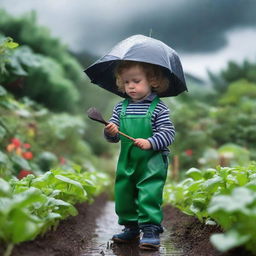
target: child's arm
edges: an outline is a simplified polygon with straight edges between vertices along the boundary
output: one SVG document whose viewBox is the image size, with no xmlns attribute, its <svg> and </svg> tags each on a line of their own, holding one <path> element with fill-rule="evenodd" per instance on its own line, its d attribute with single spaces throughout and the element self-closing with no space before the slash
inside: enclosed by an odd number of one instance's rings
<svg viewBox="0 0 256 256">
<path fill-rule="evenodd" d="M 105 133 L 110 136 L 112 137 L 116 136 L 118 132 L 118 128 L 117 125 L 111 122 L 106 126 L 105 127 Z"/>
<path fill-rule="evenodd" d="M 118 133 L 117 133 L 119 125 L 119 115 L 117 111 L 117 108 L 118 104 L 114 107 L 113 111 L 112 116 L 109 121 L 109 125 L 105 126 L 104 132 L 104 136 L 108 142 L 115 143 L 119 142 L 120 138 Z"/>
<path fill-rule="evenodd" d="M 157 113 L 154 120 L 154 123 L 152 124 L 154 132 L 153 134 L 154 135 L 147 139 L 151 144 L 153 150 L 162 150 L 166 148 L 173 143 L 175 134 L 175 129 L 173 124 L 169 116 L 169 109 L 162 102 L 161 107 L 162 105 L 162 110 Z"/>
<path fill-rule="evenodd" d="M 151 143 L 150 144 L 149 140 L 140 138 L 136 139 L 135 140 L 134 145 L 142 149 L 147 150 L 152 148 Z"/>
<path fill-rule="evenodd" d="M 155 115 L 154 120 L 152 124 L 153 130 L 153 136 L 147 139 L 137 138 L 134 144 L 140 148 L 145 150 L 149 149 L 153 148 L 152 149 L 157 151 L 165 149 L 171 144 L 173 143 L 175 134 L 175 129 L 169 117 L 169 109 L 161 102 Z"/>
</svg>

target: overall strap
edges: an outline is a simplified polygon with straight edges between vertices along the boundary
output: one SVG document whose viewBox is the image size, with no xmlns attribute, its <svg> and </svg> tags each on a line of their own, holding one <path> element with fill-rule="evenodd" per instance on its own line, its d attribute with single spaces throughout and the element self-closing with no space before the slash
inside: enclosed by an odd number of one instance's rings
<svg viewBox="0 0 256 256">
<path fill-rule="evenodd" d="M 147 115 L 152 116 L 153 113 L 156 107 L 160 100 L 158 96 L 156 96 L 149 107 L 148 112 L 147 110 Z"/>
<path fill-rule="evenodd" d="M 129 103 L 129 100 L 127 99 L 125 99 L 122 104 L 122 109 L 120 115 L 121 116 L 125 116 L 126 112 L 126 109 Z"/>
<path fill-rule="evenodd" d="M 151 103 L 148 110 L 146 115 L 147 115 L 151 116 L 153 113 L 156 107 L 160 100 L 158 96 L 157 95 Z M 127 99 L 125 99 L 122 104 L 122 109 L 120 115 L 121 116 L 125 116 L 126 112 L 126 109 L 129 103 L 129 100 Z"/>
</svg>

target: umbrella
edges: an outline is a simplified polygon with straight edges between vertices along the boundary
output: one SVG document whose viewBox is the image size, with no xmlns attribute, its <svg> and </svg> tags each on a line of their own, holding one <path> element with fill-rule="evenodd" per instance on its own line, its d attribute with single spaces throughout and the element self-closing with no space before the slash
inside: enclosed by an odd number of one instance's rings
<svg viewBox="0 0 256 256">
<path fill-rule="evenodd" d="M 122 41 L 112 48 L 112 50 L 90 66 L 84 71 L 88 76 L 92 83 L 96 84 L 105 89 L 122 97 L 125 97 L 125 94 L 119 91 L 116 85 L 116 81 L 114 75 L 114 69 L 119 62 L 123 60 L 138 61 L 157 65 L 163 68 L 163 72 L 170 81 L 171 86 L 169 86 L 167 90 L 158 96 L 163 97 L 176 96 L 187 89 L 181 62 L 176 51 L 159 40 L 142 35 L 134 35 Z"/>
</svg>

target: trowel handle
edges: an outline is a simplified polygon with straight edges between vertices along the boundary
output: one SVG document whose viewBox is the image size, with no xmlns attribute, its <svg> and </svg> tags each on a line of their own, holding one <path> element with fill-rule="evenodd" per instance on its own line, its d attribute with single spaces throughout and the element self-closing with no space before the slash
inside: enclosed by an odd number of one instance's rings
<svg viewBox="0 0 256 256">
<path fill-rule="evenodd" d="M 131 137 L 120 131 L 118 131 L 119 134 L 135 142 L 135 139 L 132 137 Z"/>
<path fill-rule="evenodd" d="M 118 133 L 123 136 L 135 142 L 135 139 L 134 138 L 129 136 L 126 134 L 118 130 Z M 106 122 L 105 125 L 108 125 L 110 123 Z"/>
</svg>

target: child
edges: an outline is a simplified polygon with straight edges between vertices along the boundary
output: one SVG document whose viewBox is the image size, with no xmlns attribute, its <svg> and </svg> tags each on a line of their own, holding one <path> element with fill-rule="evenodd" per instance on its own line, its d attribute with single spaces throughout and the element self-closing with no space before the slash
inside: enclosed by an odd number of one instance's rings
<svg viewBox="0 0 256 256">
<path fill-rule="evenodd" d="M 139 238 L 140 230 L 144 233 L 139 246 L 142 249 L 158 249 L 160 245 L 159 233 L 164 232 L 161 225 L 162 217 L 161 205 L 162 203 L 162 193 L 166 178 L 168 165 L 168 146 L 173 143 L 175 132 L 174 127 L 169 118 L 169 110 L 165 104 L 160 100 L 157 94 L 165 91 L 169 84 L 169 80 L 164 76 L 160 67 L 156 65 L 141 62 L 131 61 L 121 61 L 115 71 L 116 82 L 119 90 L 126 93 L 127 98 L 115 106 L 110 122 L 105 128 L 104 132 L 106 139 L 110 142 L 117 142 L 121 139 L 121 150 L 117 166 L 115 185 L 115 204 L 116 212 L 119 218 L 119 224 L 126 226 L 122 233 L 113 235 L 112 239 L 114 242 L 125 243 L 131 242 Z M 118 134 L 119 130 L 137 139 L 134 142 Z"/>
</svg>

